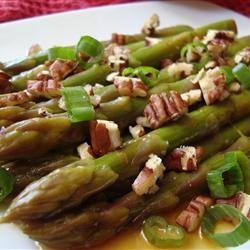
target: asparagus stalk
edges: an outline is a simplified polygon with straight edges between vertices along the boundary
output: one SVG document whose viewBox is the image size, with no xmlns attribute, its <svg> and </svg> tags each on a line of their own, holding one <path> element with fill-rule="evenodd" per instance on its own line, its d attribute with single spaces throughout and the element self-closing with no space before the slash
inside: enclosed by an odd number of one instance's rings
<svg viewBox="0 0 250 250">
<path fill-rule="evenodd" d="M 39 179 L 43 176 L 48 174 L 54 170 L 79 160 L 79 157 L 74 156 L 69 154 L 51 154 L 37 159 L 29 160 L 21 160 L 7 163 L 1 166 L 11 173 L 15 178 L 14 194 L 18 193 L 24 189 L 28 185 L 32 182 Z"/>
<path fill-rule="evenodd" d="M 10 81 L 12 84 L 13 88 L 15 91 L 19 91 L 25 89 L 26 89 L 28 80 L 32 80 L 36 79 L 37 74 L 45 70 L 48 70 L 48 67 L 42 64 L 43 65 L 38 65 L 38 66 L 30 70 L 22 72 L 21 74 L 14 76 L 10 79 Z"/>
<path fill-rule="evenodd" d="M 130 62 L 131 66 L 138 65 L 147 65 L 157 67 L 159 67 L 161 60 L 165 58 L 174 59 L 178 58 L 181 48 L 188 43 L 192 41 L 195 36 L 201 37 L 201 36 L 205 35 L 208 29 L 216 29 L 231 30 L 237 32 L 236 23 L 232 20 L 224 20 L 224 21 L 213 23 L 196 29 L 192 31 L 188 31 L 169 38 L 162 41 L 156 44 L 136 51 L 131 54 L 130 58 Z"/>
<path fill-rule="evenodd" d="M 174 124 L 157 129 L 142 137 L 133 141 L 122 149 L 107 154 L 93 161 L 89 164 L 84 165 L 78 162 L 55 171 L 28 186 L 12 203 L 5 215 L 5 221 L 13 221 L 21 219 L 35 219 L 54 214 L 78 205 L 89 197 L 106 188 L 118 180 L 122 180 L 138 174 L 140 167 L 151 153 L 162 154 L 182 144 L 190 143 L 216 131 L 219 128 L 224 125 L 248 115 L 250 112 L 249 108 L 250 100 L 250 91 L 245 91 L 240 94 L 232 96 L 225 101 L 216 105 L 206 106 L 190 113 L 185 117 Z"/>
<path fill-rule="evenodd" d="M 44 63 L 48 58 L 48 51 L 46 50 L 35 55 L 31 56 L 18 60 L 11 61 L 3 64 L 1 68 L 8 73 L 12 75 L 14 75 L 24 71 L 29 70 L 39 65 Z M 163 37 L 175 35 L 185 31 L 189 31 L 193 29 L 189 26 L 185 25 L 178 25 L 176 26 L 163 28 L 156 31 L 155 36 L 156 37 Z M 136 34 L 132 35 L 125 35 L 125 44 L 141 41 L 145 38 L 145 34 Z M 106 46 L 112 41 L 103 41 L 104 46 Z"/>
<path fill-rule="evenodd" d="M 201 164 L 198 171 L 190 173 L 179 173 L 171 172 L 165 177 L 160 186 L 160 190 L 156 194 L 149 196 L 137 196 L 133 191 L 111 203 L 98 203 L 82 210 L 78 212 L 70 212 L 57 218 L 46 221 L 37 221 L 21 222 L 19 225 L 23 231 L 33 239 L 38 241 L 48 246 L 58 248 L 62 247 L 67 248 L 89 247 L 101 243 L 114 235 L 132 221 L 139 221 L 149 215 L 160 212 L 166 211 L 176 206 L 179 202 L 192 197 L 195 193 L 200 192 L 206 187 L 206 174 L 210 169 L 219 167 L 223 161 L 224 155 L 220 153 L 210 158 Z M 240 136 L 238 132 L 234 127 L 230 126 L 223 130 L 219 134 L 207 139 L 205 143 L 201 143 L 203 148 L 213 154 L 231 145 Z M 246 152 L 250 152 L 250 139 L 242 138 L 232 147 L 242 150 Z M 236 128 L 248 134 L 250 133 L 249 125 L 250 117 L 244 120 L 235 124 Z M 220 138 L 216 148 L 214 148 L 214 140 Z M 204 154 L 203 159 L 207 158 L 209 154 Z"/>
<path fill-rule="evenodd" d="M 42 112 L 43 111 L 47 112 L 50 114 L 56 114 L 64 112 L 63 110 L 59 108 L 58 103 L 58 99 L 51 99 L 51 100 L 32 105 L 32 106 L 28 107 L 16 106 L 8 106 L 0 108 L 0 121 L 2 122 L 2 126 L 10 125 L 18 121 L 38 117 L 42 117 L 44 116 Z"/>
<path fill-rule="evenodd" d="M 1 131 L 0 138 L 0 159 L 3 160 L 24 159 L 28 159 L 43 155 L 52 149 L 81 142 L 84 140 L 86 133 L 85 126 L 81 124 L 72 125 L 69 119 L 65 116 L 54 116 L 56 117 L 44 118 L 35 118 L 22 121 L 13 124 L 6 128 Z"/>
</svg>

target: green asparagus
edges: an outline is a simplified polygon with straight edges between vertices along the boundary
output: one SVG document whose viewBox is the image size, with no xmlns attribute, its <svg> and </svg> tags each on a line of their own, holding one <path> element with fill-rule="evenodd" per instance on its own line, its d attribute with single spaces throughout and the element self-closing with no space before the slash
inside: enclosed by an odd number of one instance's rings
<svg viewBox="0 0 250 250">
<path fill-rule="evenodd" d="M 12 203 L 5 215 L 5 221 L 11 221 L 22 219 L 34 219 L 57 213 L 69 208 L 77 206 L 84 200 L 117 181 L 134 176 L 139 173 L 139 169 L 150 153 L 160 154 L 164 153 L 180 145 L 194 141 L 214 132 L 222 126 L 231 122 L 239 119 L 249 114 L 250 95 L 250 91 L 243 91 L 241 94 L 232 96 L 225 101 L 216 105 L 206 106 L 190 113 L 177 122 L 168 126 L 157 129 L 142 137 L 135 140 L 125 147 L 121 149 L 107 154 L 86 165 L 82 166 L 81 162 L 65 167 L 53 172 L 28 186 Z M 108 180 L 102 176 L 112 176 Z"/>
<path fill-rule="evenodd" d="M 148 196 L 138 196 L 133 191 L 111 203 L 100 203 L 78 211 L 71 212 L 58 218 L 52 219 L 46 222 L 42 221 L 26 222 L 20 222 L 19 225 L 23 231 L 33 239 L 43 243 L 47 246 L 58 248 L 62 247 L 69 248 L 89 247 L 101 243 L 114 235 L 132 221 L 140 221 L 144 218 L 152 214 L 169 210 L 177 205 L 181 201 L 189 199 L 206 187 L 206 174 L 210 169 L 219 167 L 224 159 L 224 154 L 219 153 L 200 164 L 198 171 L 187 173 L 181 173 L 171 172 L 167 174 L 160 185 L 159 191 L 155 194 Z M 201 144 L 204 148 L 209 147 L 210 152 L 214 154 L 220 150 L 232 144 L 240 135 L 233 127 L 229 127 L 224 131 L 212 138 L 213 140 L 208 139 L 205 144 Z M 238 140 L 229 150 L 233 149 L 240 149 L 247 153 L 250 153 L 250 139 L 245 137 Z M 240 122 L 235 126 L 239 129 L 243 129 L 248 135 L 250 131 L 247 127 L 249 123 L 249 117 L 244 121 Z M 218 148 L 213 148 L 213 142 L 218 136 L 222 136 Z M 203 159 L 207 157 L 209 155 L 204 155 Z"/>
</svg>

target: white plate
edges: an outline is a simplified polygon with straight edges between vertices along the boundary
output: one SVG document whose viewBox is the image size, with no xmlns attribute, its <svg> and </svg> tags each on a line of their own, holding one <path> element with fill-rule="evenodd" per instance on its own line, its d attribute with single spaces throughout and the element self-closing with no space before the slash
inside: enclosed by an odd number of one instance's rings
<svg viewBox="0 0 250 250">
<path fill-rule="evenodd" d="M 134 33 L 139 31 L 144 21 L 153 13 L 159 13 L 162 26 L 168 26 L 178 24 L 187 24 L 195 27 L 222 19 L 234 18 L 237 22 L 240 36 L 249 34 L 249 19 L 231 11 L 203 1 L 171 1 L 163 2 L 155 1 L 153 2 L 143 2 L 95 8 L 84 10 L 75 11 L 47 16 L 6 23 L 0 25 L 0 39 L 1 43 L 0 50 L 0 61 L 3 61 L 20 57 L 25 55 L 27 50 L 32 44 L 39 43 L 44 49 L 53 45 L 61 45 L 74 44 L 80 36 L 86 34 L 91 35 L 100 39 L 109 39 L 112 32 L 130 33 Z M 0 249 L 37 249 L 36 245 L 12 225 L 0 225 Z M 250 244 L 248 243 L 236 249 L 250 249 Z"/>
</svg>

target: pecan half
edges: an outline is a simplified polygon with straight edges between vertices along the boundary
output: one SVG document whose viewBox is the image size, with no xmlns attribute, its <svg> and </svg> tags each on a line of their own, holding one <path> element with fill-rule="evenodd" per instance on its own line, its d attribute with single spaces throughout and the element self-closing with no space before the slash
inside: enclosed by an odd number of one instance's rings
<svg viewBox="0 0 250 250">
<path fill-rule="evenodd" d="M 66 77 L 72 72 L 74 71 L 77 66 L 77 64 L 75 61 L 71 60 L 67 60 L 57 59 L 49 66 L 49 70 L 50 74 L 54 80 L 58 81 L 62 80 Z"/>
<path fill-rule="evenodd" d="M 147 87 L 140 79 L 136 78 L 126 77 L 121 76 L 117 76 L 115 77 L 114 78 L 114 84 L 117 89 L 119 94 L 122 96 L 132 96 L 136 97 L 137 96 L 142 97 L 146 97 L 148 88 Z"/>
<path fill-rule="evenodd" d="M 176 120 L 188 111 L 188 104 L 183 100 L 178 92 L 174 91 L 170 91 L 170 93 L 169 98 L 165 93 L 159 94 L 161 95 L 154 94 L 150 96 L 149 103 L 145 108 L 144 111 L 144 115 L 148 120 L 151 126 L 151 128 L 157 128 L 171 120 Z"/>
<path fill-rule="evenodd" d="M 187 232 L 192 232 L 198 229 L 205 211 L 205 208 L 210 206 L 214 204 L 214 200 L 208 197 L 204 196 L 198 196 L 190 202 L 186 209 L 182 211 L 179 215 L 176 220 L 177 223 L 183 227 L 184 227 Z"/>
<path fill-rule="evenodd" d="M 49 98 L 60 97 L 61 95 L 61 90 L 60 92 L 61 86 L 62 85 L 58 82 L 52 79 L 48 79 L 50 80 L 29 80 L 27 83 L 27 91 L 34 97 L 44 97 Z"/>
<path fill-rule="evenodd" d="M 174 149 L 164 160 L 164 166 L 165 166 L 167 170 L 184 171 L 192 171 L 197 170 L 197 165 L 198 161 L 203 154 L 203 150 L 202 147 L 195 147 L 197 148 L 190 146 L 182 146 L 182 147 Z"/>
<path fill-rule="evenodd" d="M 21 92 L 10 93 L 5 95 L 0 98 L 0 107 L 10 106 L 23 104 L 32 100 L 31 96 L 25 91 L 19 91 Z"/>
<path fill-rule="evenodd" d="M 98 120 L 94 121 L 90 121 L 90 133 L 91 143 L 92 149 L 95 155 L 100 156 L 106 154 L 106 153 L 116 149 L 121 146 L 122 143 L 118 126 L 114 122 L 110 121 L 101 120 Z"/>
</svg>

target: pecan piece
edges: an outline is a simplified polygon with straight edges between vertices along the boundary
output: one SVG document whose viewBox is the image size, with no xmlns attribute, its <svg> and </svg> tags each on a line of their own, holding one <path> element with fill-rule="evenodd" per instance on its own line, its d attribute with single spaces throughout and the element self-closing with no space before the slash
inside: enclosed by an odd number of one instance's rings
<svg viewBox="0 0 250 250">
<path fill-rule="evenodd" d="M 62 80 L 66 77 L 72 72 L 74 71 L 77 66 L 77 64 L 75 61 L 71 60 L 67 60 L 57 59 L 49 66 L 49 70 L 50 74 L 54 80 L 58 81 Z"/>
<path fill-rule="evenodd" d="M 162 163 L 162 160 L 157 155 L 151 154 L 148 160 L 145 164 L 145 166 L 141 171 L 135 180 L 132 185 L 132 187 L 134 191 L 137 195 L 150 194 L 155 193 L 158 189 L 158 187 L 156 183 L 158 179 L 162 177 L 165 169 Z"/>
<path fill-rule="evenodd" d="M 231 205 L 240 210 L 242 213 L 244 215 L 250 219 L 250 195 L 247 194 L 242 192 L 237 192 L 236 194 L 229 198 L 221 198 L 216 200 L 216 203 L 219 204 L 226 204 Z"/>
<path fill-rule="evenodd" d="M 235 63 L 240 64 L 238 63 L 243 63 L 247 65 L 249 65 L 250 63 L 250 47 L 247 47 L 237 53 L 234 58 Z"/>
<path fill-rule="evenodd" d="M 137 78 L 125 77 L 120 76 L 116 76 L 115 78 L 114 76 L 114 84 L 118 91 L 121 96 L 131 96 L 135 97 L 137 96 L 142 97 L 146 97 L 148 88 L 147 87 L 141 80 Z"/>
<path fill-rule="evenodd" d="M 27 102 L 31 101 L 31 98 L 32 99 L 30 95 L 28 95 L 27 91 L 19 91 L 21 92 L 10 93 L 5 95 L 0 98 L 0 107 L 10 106 L 23 104 Z"/>
<path fill-rule="evenodd" d="M 201 89 L 203 96 L 204 99 L 207 105 L 209 105 L 213 103 L 218 100 L 219 101 L 221 101 L 225 99 L 229 96 L 229 93 L 226 86 L 226 81 L 224 76 L 221 72 L 219 68 L 220 67 L 217 67 L 213 69 L 209 69 L 208 71 L 204 72 L 200 79 L 199 80 L 199 85 Z"/>
<path fill-rule="evenodd" d="M 190 146 L 182 146 L 182 147 L 174 149 L 164 160 L 164 166 L 165 166 L 167 170 L 184 171 L 192 171 L 197 170 L 197 165 L 198 161 L 203 154 L 203 150 L 202 147 L 195 147 L 197 148 Z"/>
<path fill-rule="evenodd" d="M 122 143 L 120 135 L 120 132 L 117 124 L 112 121 L 101 120 L 97 120 L 95 121 L 91 121 L 90 124 L 90 132 L 92 151 L 93 149 L 94 154 L 98 156 L 106 154 L 106 153 L 114 150 L 121 146 Z"/>
<path fill-rule="evenodd" d="M 170 95 L 168 98 L 165 93 L 159 94 L 161 95 L 154 94 L 150 96 L 149 103 L 145 108 L 144 111 L 144 115 L 148 120 L 151 126 L 151 128 L 157 128 L 171 120 L 176 120 L 188 111 L 188 104 L 183 100 L 178 92 L 174 91 L 170 91 Z"/>
<path fill-rule="evenodd" d="M 156 29 L 160 24 L 159 16 L 157 14 L 153 14 L 144 24 L 143 28 L 142 29 L 142 33 L 147 34 L 145 35 L 152 36 L 154 34 Z"/>
<path fill-rule="evenodd" d="M 184 227 L 187 232 L 192 232 L 198 229 L 198 228 L 200 224 L 206 208 L 214 204 L 214 200 L 208 197 L 204 196 L 198 196 L 190 202 L 186 209 L 183 210 L 179 215 L 176 220 L 177 223 L 183 227 Z"/>
<path fill-rule="evenodd" d="M 126 35 L 123 34 L 113 33 L 112 34 L 111 42 L 116 44 L 119 45 L 125 45 L 126 43 Z"/>
<path fill-rule="evenodd" d="M 52 79 L 48 79 L 50 80 L 29 80 L 27 83 L 27 90 L 32 96 L 37 97 L 44 97 L 49 98 L 60 97 L 61 95 L 61 90 L 60 92 L 61 86 L 62 85 L 58 82 Z"/>
</svg>

